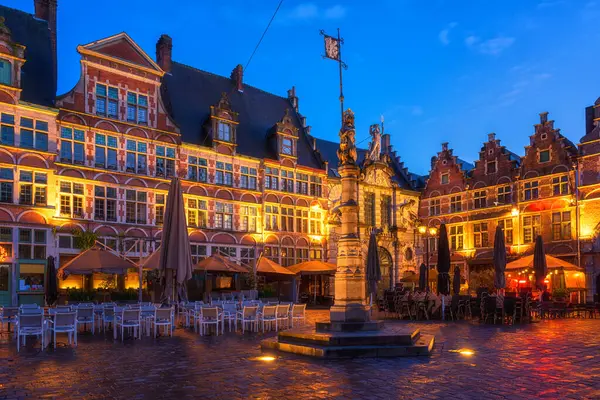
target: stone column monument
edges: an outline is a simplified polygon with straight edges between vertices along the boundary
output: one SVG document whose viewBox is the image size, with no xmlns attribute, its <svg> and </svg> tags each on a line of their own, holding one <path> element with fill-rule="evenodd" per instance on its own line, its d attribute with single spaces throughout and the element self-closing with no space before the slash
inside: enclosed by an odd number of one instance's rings
<svg viewBox="0 0 600 400">
<path fill-rule="evenodd" d="M 341 215 L 341 235 L 338 242 L 337 265 L 337 271 L 335 277 L 335 293 L 334 304 L 330 311 L 330 320 L 332 324 L 349 322 L 354 323 L 363 323 L 369 321 L 370 310 L 366 302 L 366 290 L 365 271 L 360 250 L 361 246 L 358 234 L 359 225 L 358 210 L 358 181 L 360 169 L 356 162 L 357 156 L 355 141 L 354 113 L 349 109 L 343 113 L 343 125 L 340 131 L 340 146 L 337 152 L 339 161 L 338 172 L 341 177 L 342 194 L 340 207 Z M 332 326 L 332 330 L 338 330 Z"/>
</svg>

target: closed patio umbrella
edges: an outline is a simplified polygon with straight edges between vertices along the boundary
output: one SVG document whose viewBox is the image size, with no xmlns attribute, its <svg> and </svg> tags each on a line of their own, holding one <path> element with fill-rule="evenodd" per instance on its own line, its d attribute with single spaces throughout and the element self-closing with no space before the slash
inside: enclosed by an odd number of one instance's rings
<svg viewBox="0 0 600 400">
<path fill-rule="evenodd" d="M 52 305 L 57 301 L 58 297 L 57 273 L 55 265 L 55 259 L 53 256 L 49 256 L 47 260 L 47 273 L 46 277 L 47 281 L 45 285 L 45 299 L 48 306 Z"/>
<path fill-rule="evenodd" d="M 377 285 L 381 278 L 381 270 L 380 265 L 378 248 L 376 234 L 374 228 L 370 234 L 368 250 L 367 255 L 366 272 L 366 276 L 369 293 L 372 301 L 376 298 L 377 294 Z"/>
<path fill-rule="evenodd" d="M 425 264 L 421 264 L 419 270 L 419 288 L 421 291 L 425 290 L 425 289 L 427 285 L 427 267 Z"/>
<path fill-rule="evenodd" d="M 544 286 L 544 281 L 546 277 L 547 273 L 547 264 L 544 247 L 543 241 L 541 235 L 538 235 L 536 239 L 534 250 L 533 261 L 533 265 L 535 276 L 536 286 L 538 290 L 543 290 Z"/>
<path fill-rule="evenodd" d="M 453 294 L 457 296 L 460 292 L 461 278 L 460 267 L 456 266 L 454 270 L 453 281 L 452 279 Z"/>
<path fill-rule="evenodd" d="M 161 272 L 161 281 L 163 290 L 161 298 L 161 302 L 171 302 L 173 299 L 173 284 L 175 284 L 176 292 L 180 300 L 187 300 L 187 292 L 186 283 L 192 276 L 192 262 L 187 225 L 186 211 L 185 211 L 181 186 L 181 181 L 177 178 L 173 178 L 170 185 L 167 198 L 167 202 L 165 210 L 159 261 L 158 267 Z"/>
<path fill-rule="evenodd" d="M 448 239 L 446 225 L 442 223 L 439 229 L 438 246 L 438 258 L 437 262 L 438 278 L 437 289 L 439 294 L 448 295 L 450 292 L 450 280 L 449 276 L 450 266 L 450 252 Z"/>
<path fill-rule="evenodd" d="M 506 283 L 505 279 L 506 261 L 506 249 L 505 245 L 504 234 L 502 228 L 498 225 L 496 229 L 494 241 L 493 258 L 493 262 L 495 271 L 494 284 L 496 289 L 501 290 L 505 288 Z"/>
</svg>

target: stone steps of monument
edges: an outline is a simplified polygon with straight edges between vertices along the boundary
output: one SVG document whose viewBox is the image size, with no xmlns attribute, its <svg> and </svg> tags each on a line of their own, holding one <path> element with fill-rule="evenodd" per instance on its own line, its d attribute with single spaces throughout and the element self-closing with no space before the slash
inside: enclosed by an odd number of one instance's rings
<svg viewBox="0 0 600 400">
<path fill-rule="evenodd" d="M 272 338 L 264 340 L 261 344 L 262 351 L 267 353 L 276 351 L 321 358 L 342 358 L 365 357 L 379 357 L 426 356 L 431 354 L 435 341 L 434 335 L 419 335 L 415 342 L 409 345 L 352 345 L 338 346 L 316 345 L 312 343 L 292 343 L 282 342 L 277 338 Z"/>
<path fill-rule="evenodd" d="M 297 344 L 310 344 L 324 346 L 364 346 L 371 345 L 384 346 L 388 345 L 403 346 L 408 346 L 413 344 L 419 339 L 420 333 L 420 329 L 410 330 L 397 330 L 385 329 L 380 331 L 368 332 L 351 332 L 335 333 L 317 332 L 313 329 L 308 329 L 304 331 L 300 330 L 283 331 L 278 334 L 278 341 L 282 343 Z"/>
</svg>

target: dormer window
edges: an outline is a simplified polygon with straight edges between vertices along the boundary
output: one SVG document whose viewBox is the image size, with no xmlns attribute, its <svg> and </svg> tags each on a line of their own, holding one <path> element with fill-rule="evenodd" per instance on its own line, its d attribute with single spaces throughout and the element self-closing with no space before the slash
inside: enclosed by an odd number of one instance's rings
<svg viewBox="0 0 600 400">
<path fill-rule="evenodd" d="M 4 59 L 0 59 L 0 84 L 8 85 L 12 85 L 11 73 L 12 71 L 12 65 L 9 61 Z"/>
<path fill-rule="evenodd" d="M 441 183 L 444 184 L 448 184 L 449 182 L 449 174 L 447 173 L 445 173 L 441 175 Z"/>
<path fill-rule="evenodd" d="M 291 138 L 286 137 L 282 139 L 281 149 L 281 153 L 285 155 L 290 155 L 290 156 L 294 154 L 293 149 L 293 142 Z"/>
<path fill-rule="evenodd" d="M 226 123 L 220 122 L 218 124 L 218 130 L 217 139 L 221 141 L 230 142 L 232 142 L 231 127 L 231 125 Z"/>
<path fill-rule="evenodd" d="M 138 123 L 146 125 L 148 122 L 148 97 L 144 95 L 139 94 L 132 92 L 128 92 L 127 97 L 127 118 L 128 122 Z"/>
<path fill-rule="evenodd" d="M 96 115 L 106 116 L 110 118 L 118 118 L 118 88 L 109 86 L 102 84 L 96 84 Z"/>
</svg>

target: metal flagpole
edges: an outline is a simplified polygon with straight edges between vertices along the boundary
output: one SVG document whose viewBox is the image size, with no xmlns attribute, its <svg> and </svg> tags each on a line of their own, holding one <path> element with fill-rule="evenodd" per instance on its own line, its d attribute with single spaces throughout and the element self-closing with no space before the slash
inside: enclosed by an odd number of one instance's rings
<svg viewBox="0 0 600 400">
<path fill-rule="evenodd" d="M 321 35 L 323 35 L 325 39 L 325 55 L 323 55 L 323 58 L 328 58 L 334 60 L 338 62 L 339 72 L 339 79 L 340 93 L 339 97 L 341 116 L 340 114 L 342 125 L 343 125 L 344 102 L 343 85 L 343 69 L 347 69 L 347 65 L 343 62 L 341 54 L 341 47 L 344 42 L 340 35 L 340 30 L 338 27 L 337 32 L 337 38 L 332 36 L 327 35 L 323 30 L 320 31 Z"/>
<path fill-rule="evenodd" d="M 341 117 L 342 127 L 343 125 L 344 101 L 343 88 L 343 65 L 341 51 L 342 40 L 340 36 L 340 30 L 341 29 L 337 28 L 337 33 L 338 33 L 337 37 L 338 41 L 338 58 L 339 72 L 340 96 L 339 96 L 341 111 Z"/>
</svg>

